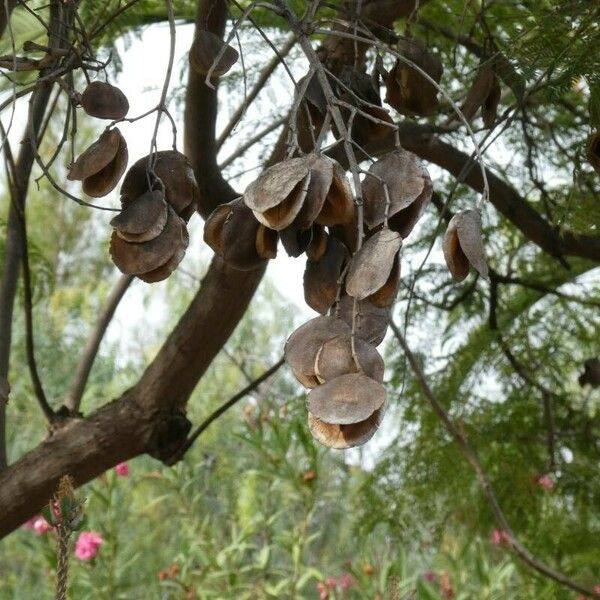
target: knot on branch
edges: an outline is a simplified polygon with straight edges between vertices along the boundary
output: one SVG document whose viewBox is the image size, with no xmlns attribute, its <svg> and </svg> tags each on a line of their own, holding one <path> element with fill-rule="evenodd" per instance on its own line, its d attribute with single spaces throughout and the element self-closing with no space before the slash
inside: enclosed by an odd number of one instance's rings
<svg viewBox="0 0 600 600">
<path fill-rule="evenodd" d="M 182 411 L 170 413 L 159 413 L 149 439 L 147 453 L 154 458 L 168 465 L 173 464 L 170 460 L 175 455 L 177 455 L 180 449 L 185 443 L 187 439 L 187 435 L 191 428 L 191 423 Z"/>
</svg>

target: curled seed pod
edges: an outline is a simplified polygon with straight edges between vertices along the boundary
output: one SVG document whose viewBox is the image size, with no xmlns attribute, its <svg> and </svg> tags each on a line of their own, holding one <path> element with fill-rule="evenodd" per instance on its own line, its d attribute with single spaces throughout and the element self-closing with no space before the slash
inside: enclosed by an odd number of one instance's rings
<svg viewBox="0 0 600 600">
<path fill-rule="evenodd" d="M 342 242 L 330 236 L 327 241 L 327 247 L 323 256 L 317 261 L 307 260 L 304 276 L 304 295 L 306 303 L 316 311 L 322 314 L 326 314 L 336 300 L 338 288 L 338 280 L 349 257 L 348 251 Z"/>
<path fill-rule="evenodd" d="M 331 316 L 321 316 L 307 322 L 292 333 L 285 344 L 284 354 L 286 362 L 291 368 L 298 380 L 307 387 L 313 387 L 319 384 L 314 370 L 315 359 L 318 351 L 324 342 L 339 335 L 349 335 L 351 331 L 347 324 L 338 318 Z"/>
<path fill-rule="evenodd" d="M 307 405 L 309 412 L 324 422 L 338 425 L 357 423 L 366 419 L 383 406 L 386 398 L 385 388 L 379 383 L 361 373 L 350 373 L 332 379 L 310 391 L 307 398 Z"/>
<path fill-rule="evenodd" d="M 315 224 L 312 229 L 312 235 L 311 240 L 306 249 L 307 258 L 313 261 L 319 261 L 326 252 L 328 241 L 328 236 L 323 226 Z"/>
<path fill-rule="evenodd" d="M 354 355 L 351 335 L 335 337 L 323 343 L 318 352 L 315 361 L 315 373 L 320 383 L 325 382 L 345 374 L 361 372 L 377 382 L 382 383 L 384 374 L 384 362 L 380 354 L 374 346 L 357 337 L 354 341 Z"/>
<path fill-rule="evenodd" d="M 443 249 L 445 260 L 453 278 L 457 281 L 462 281 L 468 274 L 470 264 L 477 270 L 482 277 L 488 279 L 488 268 L 485 256 L 485 251 L 481 235 L 481 218 L 479 212 L 475 210 L 467 210 L 456 214 L 449 222 L 443 241 Z"/>
<path fill-rule="evenodd" d="M 351 221 L 355 213 L 354 198 L 347 178 L 344 170 L 338 162 L 333 162 L 332 178 L 330 187 L 324 202 L 315 222 L 322 225 L 331 226 L 347 223 Z"/>
<path fill-rule="evenodd" d="M 94 81 L 88 85 L 81 96 L 81 105 L 87 114 L 98 118 L 115 120 L 125 117 L 129 109 L 129 104 L 127 99 L 123 92 L 118 88 L 108 83 L 99 81 Z"/>
<path fill-rule="evenodd" d="M 403 239 L 408 236 L 423 213 L 431 198 L 433 187 L 428 173 L 416 155 L 401 149 L 389 153 L 372 165 L 362 184 L 365 223 L 372 229 L 384 223 L 386 211 L 386 202 L 389 202 L 388 217 L 389 228 L 399 233 Z"/>
<path fill-rule="evenodd" d="M 482 116 L 487 127 L 492 126 L 496 118 L 496 112 L 500 97 L 501 92 L 497 77 L 492 69 L 484 66 L 477 74 L 461 108 L 461 110 L 467 120 L 471 121 L 479 109 L 482 108 Z"/>
<path fill-rule="evenodd" d="M 393 304 L 399 290 L 401 273 L 400 262 L 400 256 L 399 253 L 395 256 L 394 264 L 386 282 L 378 291 L 368 297 L 368 300 L 377 307 L 384 308 L 388 308 Z"/>
<path fill-rule="evenodd" d="M 387 76 L 385 82 L 387 90 L 386 102 L 403 114 L 429 116 L 436 112 L 438 107 L 437 88 L 416 69 L 399 58 L 393 68 Z M 406 39 L 398 41 L 398 51 L 402 56 L 411 61 L 429 75 L 436 83 L 440 82 L 443 70 L 440 59 L 435 55 L 429 52 L 426 46 L 421 41 L 414 39 Z"/>
<path fill-rule="evenodd" d="M 581 387 L 589 384 L 592 388 L 596 388 L 600 387 L 600 359 L 596 358 L 585 360 L 584 367 L 584 372 L 579 376 L 578 381 Z"/>
<path fill-rule="evenodd" d="M 225 222 L 231 211 L 229 204 L 221 204 L 215 208 L 205 221 L 203 236 L 204 242 L 218 255 L 222 257 L 222 253 L 223 249 L 222 244 L 222 232 Z"/>
<path fill-rule="evenodd" d="M 160 235 L 149 241 L 141 243 L 131 243 L 124 240 L 114 231 L 111 238 L 110 253 L 114 263 L 122 272 L 127 274 L 138 275 L 150 272 L 164 265 L 185 242 L 186 230 L 185 222 L 169 207 L 167 221 L 163 230 Z"/>
<path fill-rule="evenodd" d="M 305 230 L 311 227 L 321 212 L 324 204 L 325 203 L 332 184 L 335 163 L 326 157 L 318 156 L 310 163 L 310 180 L 305 199 L 301 208 L 294 220 L 291 226 L 299 230 Z"/>
<path fill-rule="evenodd" d="M 126 170 L 128 161 L 128 151 L 126 141 L 117 129 L 118 142 L 119 142 L 117 151 L 114 157 L 108 164 L 98 171 L 83 180 L 82 189 L 89 196 L 97 198 L 105 196 L 115 188 Z"/>
<path fill-rule="evenodd" d="M 156 152 L 153 170 L 155 175 L 150 174 L 150 189 L 156 189 L 160 187 L 155 178 L 159 178 L 163 182 L 165 198 L 178 215 L 187 220 L 195 209 L 199 192 L 193 170 L 186 156 L 179 152 L 172 150 Z M 140 196 L 149 190 L 148 173 L 148 156 L 145 156 L 134 163 L 128 171 L 123 181 L 121 189 L 121 201 L 124 206 L 130 201 Z"/>
<path fill-rule="evenodd" d="M 147 283 L 155 283 L 167 279 L 176 269 L 185 256 L 186 250 L 189 244 L 189 235 L 184 224 L 182 231 L 182 236 L 181 241 L 177 246 L 171 258 L 163 265 L 154 270 L 138 275 L 139 279 Z"/>
<path fill-rule="evenodd" d="M 256 251 L 259 257 L 266 260 L 275 259 L 277 255 L 277 246 L 279 237 L 277 232 L 268 228 L 261 224 L 259 224 L 256 234 L 256 238 L 255 243 L 256 247 Z"/>
<path fill-rule="evenodd" d="M 346 280 L 346 290 L 349 295 L 361 300 L 375 293 L 385 285 L 396 261 L 396 256 L 402 244 L 402 239 L 399 233 L 384 228 L 369 238 L 351 259 Z"/>
<path fill-rule="evenodd" d="M 133 243 L 141 243 L 155 238 L 162 232 L 166 223 L 168 214 L 168 206 L 165 201 L 163 193 L 157 190 L 152 192 L 147 192 L 127 205 L 118 215 L 111 220 L 110 224 L 115 229 L 118 236 L 126 241 Z"/>
<path fill-rule="evenodd" d="M 82 180 L 96 173 L 108 165 L 115 157 L 119 149 L 122 137 L 118 129 L 114 128 L 103 132 L 98 139 L 85 150 L 70 167 L 67 175 L 67 179 L 72 180 Z"/>
<path fill-rule="evenodd" d="M 376 306 L 366 299 L 359 301 L 348 295 L 343 295 L 340 300 L 337 306 L 340 318 L 351 327 L 353 322 L 354 302 L 357 306 L 356 323 L 356 335 L 360 338 L 376 346 L 382 342 L 386 334 L 390 319 L 390 312 L 388 308 L 381 308 Z"/>
<path fill-rule="evenodd" d="M 215 77 L 220 77 L 230 70 L 233 65 L 237 62 L 239 55 L 237 51 L 232 47 L 228 45 L 218 36 L 207 30 L 198 30 L 196 34 L 189 53 L 189 60 L 190 64 L 196 73 L 203 76 L 207 75 L 220 53 L 223 53 L 214 67 L 213 73 Z"/>
<path fill-rule="evenodd" d="M 283 247 L 288 255 L 295 258 L 301 255 L 308 247 L 312 239 L 312 228 L 301 230 L 289 226 L 281 231 L 279 233 Z"/>
<path fill-rule="evenodd" d="M 587 150 L 587 157 L 590 163 L 594 168 L 596 172 L 600 174 L 600 131 L 598 131 L 593 135 L 592 135 L 588 143 Z"/>
<path fill-rule="evenodd" d="M 366 419 L 357 423 L 345 425 L 338 425 L 326 423 L 308 412 L 308 421 L 309 429 L 314 438 L 322 444 L 327 447 L 335 449 L 346 449 L 362 445 L 369 441 L 374 435 L 378 429 L 382 421 L 384 413 L 384 407 L 376 411 Z"/>
</svg>

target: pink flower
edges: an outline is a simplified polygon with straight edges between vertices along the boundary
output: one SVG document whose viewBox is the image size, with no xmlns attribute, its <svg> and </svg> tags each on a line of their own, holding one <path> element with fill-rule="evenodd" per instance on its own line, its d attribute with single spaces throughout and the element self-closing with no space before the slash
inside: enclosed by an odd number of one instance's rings
<svg viewBox="0 0 600 600">
<path fill-rule="evenodd" d="M 341 590 L 344 591 L 351 587 L 353 585 L 354 581 L 354 580 L 353 576 L 349 573 L 344 573 L 339 577 L 338 582 L 338 584 Z"/>
<path fill-rule="evenodd" d="M 115 466 L 115 470 L 118 476 L 123 477 L 127 477 L 129 474 L 129 467 L 127 463 L 125 462 L 121 462 L 123 463 L 120 463 Z"/>
<path fill-rule="evenodd" d="M 594 586 L 593 590 L 596 594 L 600 594 L 600 584 L 598 584 Z"/>
<path fill-rule="evenodd" d="M 330 577 L 325 581 L 325 585 L 326 585 L 328 589 L 335 590 L 337 586 L 337 581 L 335 578 L 331 577 Z"/>
<path fill-rule="evenodd" d="M 75 555 L 79 560 L 88 561 L 94 558 L 96 555 L 100 546 L 102 545 L 104 541 L 102 537 L 99 533 L 91 531 L 86 532 L 82 532 L 77 539 L 75 549 Z"/>
<path fill-rule="evenodd" d="M 454 592 L 453 588 L 451 584 L 449 573 L 447 571 L 443 571 L 440 576 L 440 583 L 439 581 L 440 588 L 443 598 L 450 600 L 450 599 L 454 597 Z"/>
<path fill-rule="evenodd" d="M 491 534 L 490 538 L 492 543 L 497 546 L 501 546 L 509 542 L 509 538 L 508 533 L 505 531 L 497 529 L 494 529 Z"/>
<path fill-rule="evenodd" d="M 24 528 L 32 530 L 37 534 L 42 535 L 52 530 L 52 526 L 48 523 L 44 517 L 40 515 L 36 515 L 24 523 L 23 526 Z"/>
<path fill-rule="evenodd" d="M 323 582 L 317 582 L 317 589 L 319 593 L 319 599 L 322 600 L 327 600 L 329 597 L 329 593 L 328 586 Z"/>
<path fill-rule="evenodd" d="M 430 570 L 423 573 L 422 577 L 426 580 L 430 582 L 435 582 L 437 576 L 436 575 L 433 571 Z"/>
<path fill-rule="evenodd" d="M 553 489 L 555 485 L 555 481 L 551 476 L 547 474 L 542 474 L 544 475 L 539 475 L 536 479 L 537 484 L 544 490 L 549 491 Z"/>
</svg>

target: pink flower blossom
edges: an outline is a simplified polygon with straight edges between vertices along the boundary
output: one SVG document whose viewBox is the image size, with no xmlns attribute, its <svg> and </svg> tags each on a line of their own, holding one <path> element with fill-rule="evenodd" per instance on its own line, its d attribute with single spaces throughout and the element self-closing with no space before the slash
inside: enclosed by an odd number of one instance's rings
<svg viewBox="0 0 600 600">
<path fill-rule="evenodd" d="M 338 584 L 341 590 L 344 591 L 348 589 L 352 586 L 354 582 L 354 578 L 351 574 L 346 572 L 341 575 L 338 580 Z"/>
<path fill-rule="evenodd" d="M 494 529 L 490 535 L 491 541 L 494 545 L 499 546 L 505 545 L 509 541 L 509 537 L 507 532 L 499 529 Z"/>
<path fill-rule="evenodd" d="M 118 476 L 123 477 L 127 477 L 129 474 L 129 467 L 127 463 L 125 462 L 121 462 L 123 463 L 120 463 L 115 466 L 115 470 Z"/>
<path fill-rule="evenodd" d="M 88 531 L 80 534 L 76 542 L 75 549 L 75 555 L 79 560 L 88 561 L 94 558 L 96 555 L 100 546 L 102 545 L 104 541 L 102 537 L 98 532 Z"/>
<path fill-rule="evenodd" d="M 449 600 L 454 597 L 454 592 L 453 588 L 451 584 L 449 573 L 447 571 L 443 571 L 440 576 L 440 580 L 439 582 L 440 588 L 443 598 Z"/>
<path fill-rule="evenodd" d="M 541 474 L 536 479 L 537 484 L 544 490 L 549 491 L 553 489 L 555 485 L 555 481 L 550 475 L 546 474 Z"/>
<path fill-rule="evenodd" d="M 319 593 L 319 599 L 322 600 L 327 600 L 329 597 L 329 590 L 327 584 L 323 582 L 317 582 L 317 589 Z"/>
<path fill-rule="evenodd" d="M 42 535 L 52 530 L 52 526 L 48 523 L 44 517 L 40 515 L 36 515 L 24 523 L 23 526 L 24 528 L 32 530 L 38 535 Z"/>
<path fill-rule="evenodd" d="M 422 576 L 424 579 L 430 582 L 435 582 L 437 576 L 436 575 L 433 571 L 429 570 L 429 571 L 424 572 Z"/>
</svg>

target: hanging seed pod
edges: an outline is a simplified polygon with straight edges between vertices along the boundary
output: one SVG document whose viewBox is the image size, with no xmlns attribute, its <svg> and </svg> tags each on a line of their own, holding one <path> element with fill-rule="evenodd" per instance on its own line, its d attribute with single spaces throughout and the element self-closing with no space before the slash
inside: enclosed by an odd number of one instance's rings
<svg viewBox="0 0 600 600">
<path fill-rule="evenodd" d="M 277 255 L 277 246 L 279 237 L 277 232 L 268 228 L 261 224 L 259 224 L 256 235 L 255 246 L 256 244 L 256 251 L 259 257 L 265 260 L 275 259 Z"/>
<path fill-rule="evenodd" d="M 326 251 L 328 243 L 328 236 L 323 226 L 316 224 L 312 228 L 312 232 L 311 239 L 306 248 L 306 254 L 308 259 L 312 261 L 318 261 L 322 258 Z"/>
<path fill-rule="evenodd" d="M 336 299 L 338 288 L 338 280 L 349 257 L 348 251 L 342 242 L 330 236 L 327 241 L 327 247 L 323 256 L 317 261 L 307 260 L 304 276 L 304 295 L 306 303 L 314 310 L 325 315 L 334 303 Z"/>
<path fill-rule="evenodd" d="M 332 179 L 331 184 L 324 202 L 315 222 L 322 225 L 329 226 L 333 226 L 350 222 L 355 214 L 354 197 L 344 170 L 339 163 L 333 161 Z"/>
<path fill-rule="evenodd" d="M 122 135 L 116 129 L 119 144 L 117 151 L 113 159 L 105 166 L 94 174 L 87 177 L 83 180 L 82 189 L 89 196 L 97 198 L 105 196 L 115 188 L 126 170 L 128 161 L 128 151 L 126 142 Z"/>
<path fill-rule="evenodd" d="M 497 108 L 500 99 L 501 91 L 498 80 L 493 70 L 487 67 L 480 69 L 473 83 L 461 108 L 461 110 L 467 120 L 471 121 L 479 109 L 482 108 L 482 116 L 487 127 L 491 127 L 495 121 Z"/>
<path fill-rule="evenodd" d="M 443 250 L 446 263 L 453 278 L 457 281 L 462 281 L 468 274 L 470 264 L 474 267 L 482 277 L 488 279 L 488 268 L 485 256 L 485 251 L 481 235 L 481 218 L 479 212 L 475 210 L 467 210 L 456 214 L 450 221 L 443 240 Z"/>
<path fill-rule="evenodd" d="M 368 300 L 377 307 L 384 308 L 388 308 L 393 304 L 398 292 L 400 284 L 401 269 L 400 266 L 400 256 L 398 252 L 394 260 L 394 264 L 386 282 L 378 291 L 368 297 Z"/>
<path fill-rule="evenodd" d="M 355 211 L 350 221 L 329 228 L 329 234 L 343 242 L 350 252 L 352 254 L 356 252 L 357 245 L 358 221 L 358 213 Z"/>
<path fill-rule="evenodd" d="M 378 429 L 383 419 L 384 411 L 383 407 L 376 411 L 365 420 L 357 423 L 346 425 L 338 425 L 326 423 L 308 412 L 308 423 L 309 429 L 314 438 L 322 444 L 327 447 L 335 449 L 346 449 L 362 445 L 369 441 L 374 435 Z"/>
<path fill-rule="evenodd" d="M 135 243 L 142 243 L 156 238 L 164 229 L 168 214 L 168 206 L 165 201 L 163 193 L 157 190 L 152 192 L 147 192 L 135 200 L 130 202 L 118 215 L 111 220 L 110 224 L 115 229 L 118 236 L 128 242 Z"/>
<path fill-rule="evenodd" d="M 307 398 L 307 405 L 308 411 L 319 419 L 330 424 L 351 424 L 363 421 L 369 417 L 384 404 L 386 397 L 385 387 L 361 373 L 350 373 L 332 379 L 310 391 Z"/>
<path fill-rule="evenodd" d="M 594 168 L 596 172 L 600 174 L 600 131 L 597 131 L 590 139 L 588 143 L 587 150 L 587 157 L 590 163 Z"/>
<path fill-rule="evenodd" d="M 127 98 L 120 89 L 108 83 L 99 81 L 94 81 L 88 85 L 81 96 L 81 105 L 87 114 L 98 118 L 115 120 L 124 118 L 129 110 L 129 104 Z"/>
<path fill-rule="evenodd" d="M 318 155 L 310 164 L 310 180 L 305 199 L 301 208 L 294 220 L 291 226 L 298 230 L 305 230 L 311 227 L 322 211 L 331 189 L 333 185 L 334 169 L 334 164 L 339 167 L 338 163 L 334 163 L 332 160 Z"/>
<path fill-rule="evenodd" d="M 309 153 L 314 150 L 316 140 L 323 126 L 325 114 L 327 113 L 327 101 L 316 75 L 312 74 L 308 83 L 302 100 L 299 106 L 296 118 L 296 128 L 298 135 L 298 143 L 303 152 Z M 298 81 L 298 89 L 303 89 L 308 75 Z"/>
<path fill-rule="evenodd" d="M 218 36 L 207 30 L 198 30 L 196 34 L 189 53 L 189 62 L 192 67 L 199 75 L 206 76 L 219 55 L 222 51 L 222 55 L 214 67 L 213 74 L 216 77 L 220 77 L 230 70 L 233 65 L 238 61 L 239 54 L 234 48 L 228 45 Z"/>
<path fill-rule="evenodd" d="M 364 220 L 368 227 L 372 229 L 384 223 L 386 211 L 386 197 L 385 184 L 387 188 L 389 201 L 388 218 L 388 225 L 390 229 L 399 233 L 403 239 L 408 236 L 423 213 L 431 198 L 433 187 L 428 173 L 416 155 L 401 149 L 389 153 L 372 165 L 362 184 L 364 208 Z"/>
<path fill-rule="evenodd" d="M 114 231 L 111 238 L 110 253 L 114 263 L 122 272 L 127 274 L 138 275 L 150 272 L 166 264 L 173 255 L 185 243 L 186 235 L 186 226 L 184 221 L 176 215 L 174 211 L 169 207 L 167 221 L 163 230 L 160 235 L 149 241 L 141 243 L 131 243 L 124 240 Z"/>
<path fill-rule="evenodd" d="M 346 291 L 349 295 L 361 300 L 375 293 L 385 285 L 395 264 L 397 254 L 402 244 L 402 239 L 399 233 L 384 228 L 369 238 L 352 258 L 350 263 L 346 280 Z"/>
<path fill-rule="evenodd" d="M 157 152 L 153 169 L 155 176 L 150 175 L 151 190 L 160 188 L 156 178 L 160 178 L 164 186 L 165 198 L 178 215 L 187 220 L 195 209 L 199 192 L 193 170 L 186 156 L 176 151 L 169 150 Z M 145 156 L 134 163 L 128 171 L 124 179 L 121 189 L 121 201 L 124 206 L 130 201 L 140 196 L 149 190 L 148 176 L 147 172 L 148 164 L 148 156 Z"/>
<path fill-rule="evenodd" d="M 221 204 L 215 208 L 205 221 L 203 236 L 204 242 L 218 255 L 222 257 L 222 233 L 225 222 L 231 211 L 229 204 Z"/>
<path fill-rule="evenodd" d="M 109 164 L 115 157 L 119 149 L 122 137 L 118 129 L 114 128 L 103 132 L 98 139 L 85 150 L 70 167 L 67 175 L 67 179 L 72 180 L 82 180 L 95 174 Z"/>
<path fill-rule="evenodd" d="M 171 257 L 164 265 L 152 271 L 138 275 L 139 279 L 147 283 L 155 283 L 167 279 L 176 269 L 185 256 L 186 250 L 189 244 L 189 235 L 185 226 L 182 231 L 183 235 L 180 243 Z"/>
<path fill-rule="evenodd" d="M 279 232 L 282 244 L 288 256 L 296 258 L 302 254 L 308 247 L 312 239 L 312 228 L 301 230 L 296 229 L 291 226 Z"/>
<path fill-rule="evenodd" d="M 437 88 L 416 69 L 402 60 L 398 59 L 392 70 L 388 73 L 385 82 L 387 90 L 386 102 L 403 114 L 429 116 L 436 112 L 438 107 Z M 398 42 L 398 53 L 412 62 L 430 76 L 436 83 L 440 82 L 443 71 L 441 62 L 437 55 L 430 53 L 427 48 L 421 41 L 414 39 L 405 39 Z"/>
<path fill-rule="evenodd" d="M 377 307 L 367 299 L 359 301 L 348 295 L 343 295 L 340 300 L 337 306 L 339 313 L 339 317 L 352 328 L 354 305 L 355 301 L 357 305 L 356 324 L 356 335 L 360 338 L 376 346 L 382 342 L 386 333 L 390 318 L 390 309 Z"/>
<path fill-rule="evenodd" d="M 384 362 L 381 356 L 374 346 L 357 337 L 354 341 L 354 348 L 356 359 L 353 354 L 352 337 L 347 335 L 333 338 L 324 343 L 320 348 L 315 359 L 315 374 L 320 383 L 325 382 L 345 374 L 361 372 L 379 383 L 383 383 L 384 369 Z"/>
<path fill-rule="evenodd" d="M 579 376 L 578 381 L 581 387 L 589 385 L 593 388 L 597 388 L 600 387 L 600 359 L 596 358 L 585 360 L 584 365 L 584 372 Z"/>
<path fill-rule="evenodd" d="M 285 360 L 292 370 L 297 379 L 304 385 L 309 388 L 315 387 L 318 383 L 314 369 L 316 356 L 323 343 L 339 335 L 350 335 L 350 329 L 346 323 L 334 316 L 320 316 L 309 321 L 294 331 L 287 340 L 284 351 Z"/>
</svg>

